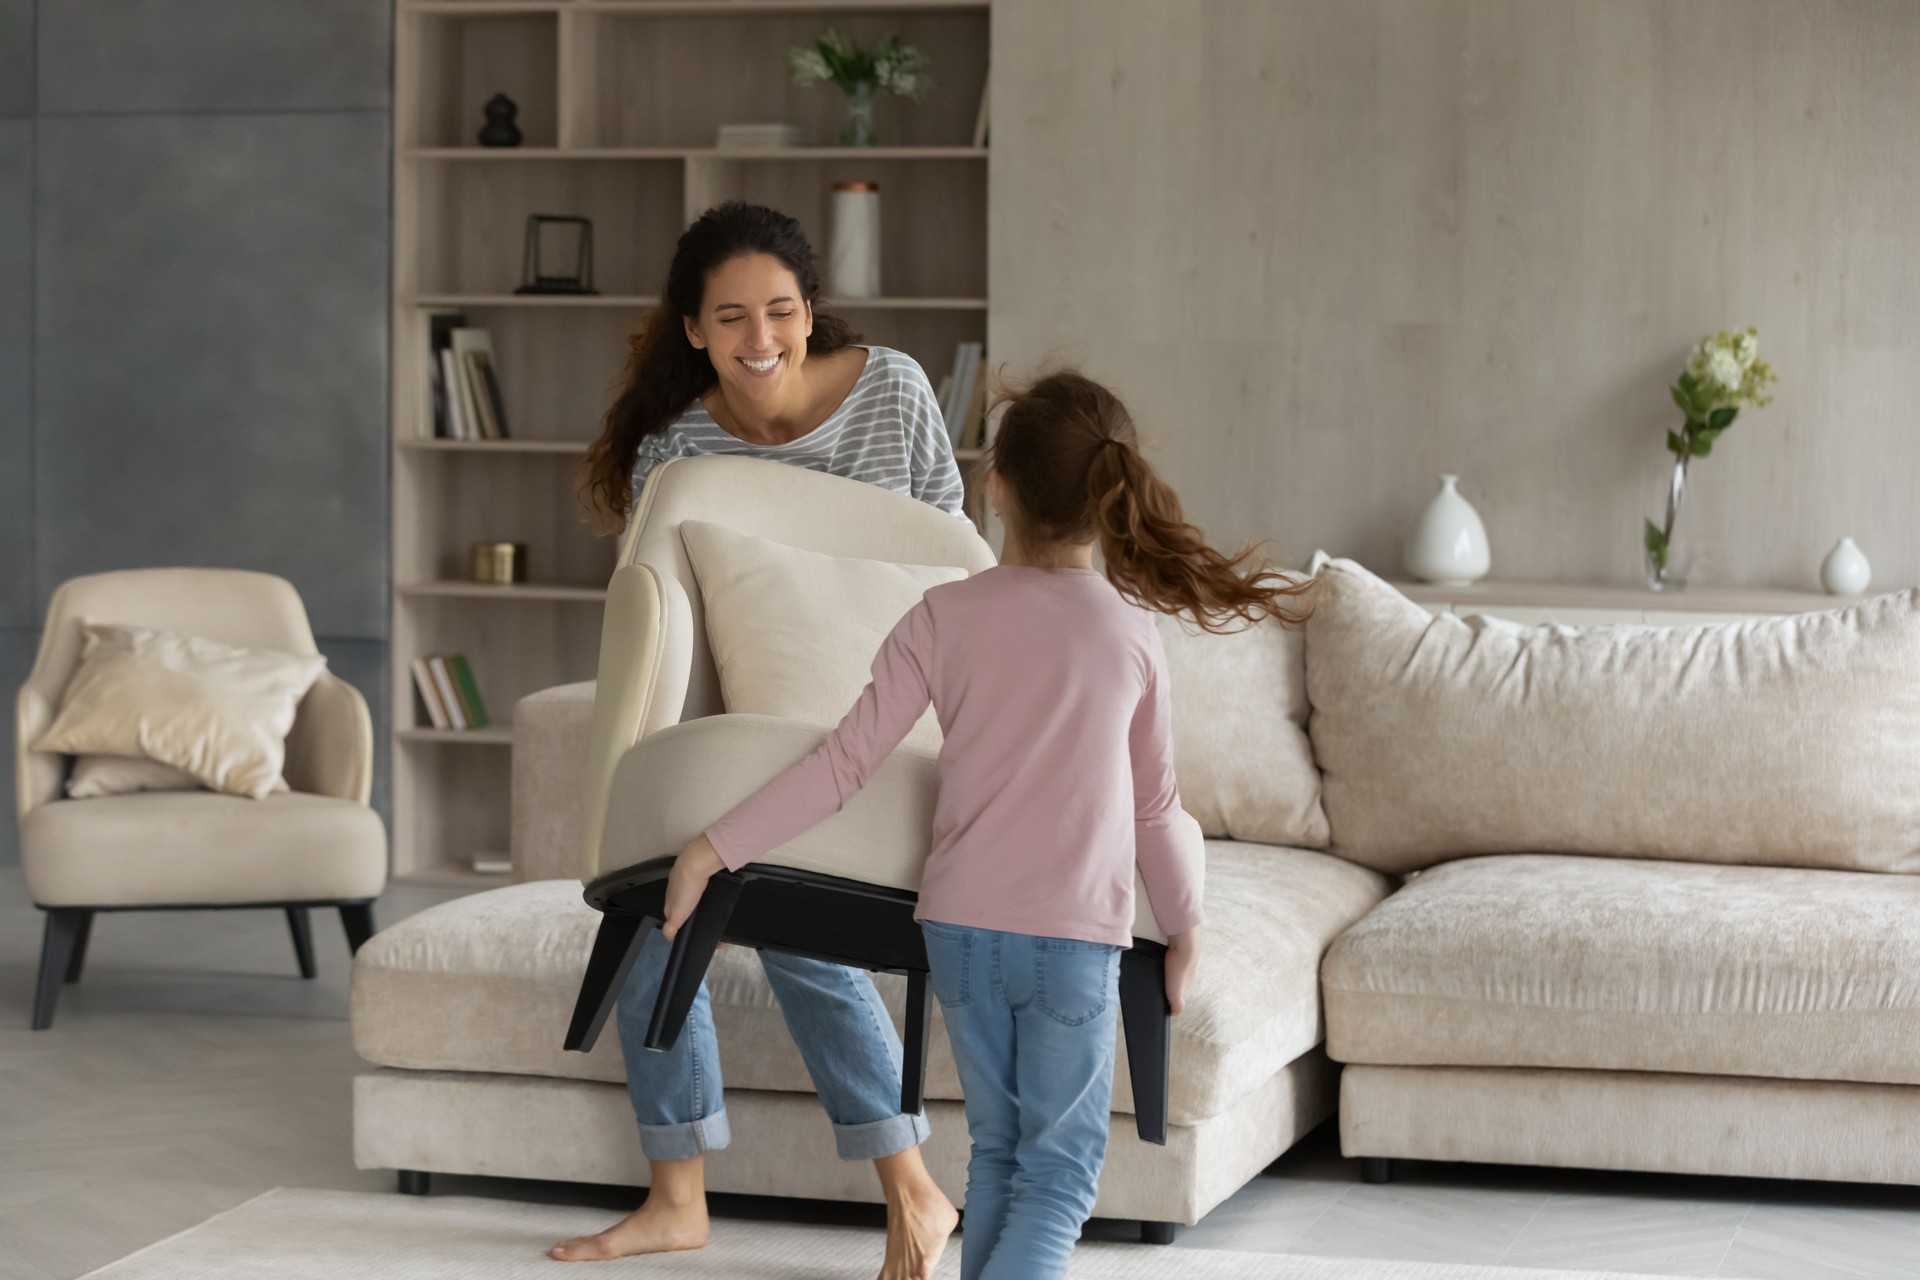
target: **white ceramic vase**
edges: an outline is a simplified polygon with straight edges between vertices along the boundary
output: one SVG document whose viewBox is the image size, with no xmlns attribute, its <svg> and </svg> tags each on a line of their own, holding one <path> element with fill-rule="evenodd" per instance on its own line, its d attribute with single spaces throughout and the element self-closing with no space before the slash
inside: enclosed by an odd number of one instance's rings
<svg viewBox="0 0 1920 1280">
<path fill-rule="evenodd" d="M 838 182 L 832 188 L 832 224 L 828 263 L 828 290 L 834 298 L 869 298 L 880 296 L 880 194 L 877 184 L 868 182 Z"/>
<path fill-rule="evenodd" d="M 1485 528 L 1477 512 L 1457 490 L 1457 475 L 1440 475 L 1441 488 L 1419 517 L 1405 545 L 1404 556 L 1407 570 L 1422 581 L 1443 585 L 1465 585 L 1485 576 L 1490 568 L 1490 554 Z"/>
<path fill-rule="evenodd" d="M 1825 558 L 1820 571 L 1821 584 L 1828 593 L 1836 595 L 1860 595 L 1865 593 L 1870 582 L 1870 564 L 1851 537 L 1842 537 Z"/>
</svg>

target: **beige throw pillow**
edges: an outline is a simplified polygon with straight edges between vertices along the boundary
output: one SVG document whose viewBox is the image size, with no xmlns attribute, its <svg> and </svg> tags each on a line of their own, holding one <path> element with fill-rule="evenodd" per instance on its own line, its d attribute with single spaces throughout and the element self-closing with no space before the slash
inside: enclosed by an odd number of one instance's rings
<svg viewBox="0 0 1920 1280">
<path fill-rule="evenodd" d="M 80 663 L 66 689 L 56 721 L 32 747 L 35 751 L 144 757 L 175 767 L 216 791 L 261 798 L 271 793 L 283 770 L 285 743 L 298 703 L 326 667 L 325 657 L 238 648 L 204 638 L 123 625 L 83 623 L 84 640 Z"/>
<path fill-rule="evenodd" d="M 966 578 L 968 572 L 958 567 L 906 565 L 864 559 L 836 557 L 783 545 L 710 522 L 691 520 L 681 522 L 682 538 L 697 577 L 705 607 L 707 638 L 715 659 L 727 711 L 779 716 L 830 729 L 850 710 L 870 680 L 872 662 L 887 634 L 931 586 Z M 942 737 L 931 707 L 905 739 L 906 744 L 937 752 Z"/>
<path fill-rule="evenodd" d="M 97 754 L 76 756 L 66 784 L 66 795 L 71 799 L 97 798 L 148 791 L 205 790 L 204 785 L 196 778 L 172 766 L 148 758 Z M 276 777 L 272 789 L 276 793 L 290 790 L 282 777 Z"/>
<path fill-rule="evenodd" d="M 1920 590 L 1909 590 L 1829 611 L 1696 627 L 1522 625 L 1480 616 L 1433 615 L 1351 560 L 1334 559 L 1324 567 L 1318 609 L 1307 629 L 1308 722 L 1335 854 L 1383 871 L 1404 872 L 1461 856 L 1528 851 L 1887 872 L 1920 872 Z"/>
<path fill-rule="evenodd" d="M 1330 836 L 1320 797 L 1320 779 L 1305 728 L 1307 707 L 1304 634 L 1269 620 L 1229 634 L 1212 634 L 1170 615 L 1157 614 L 1171 685 L 1176 772 L 1182 807 L 1198 821 L 1205 836 L 1309 848 L 1324 848 Z"/>
</svg>

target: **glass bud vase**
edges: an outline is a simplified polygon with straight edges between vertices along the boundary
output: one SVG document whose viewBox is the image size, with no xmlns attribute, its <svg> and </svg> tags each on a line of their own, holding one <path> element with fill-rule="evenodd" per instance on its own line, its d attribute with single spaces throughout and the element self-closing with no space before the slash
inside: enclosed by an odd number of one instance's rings
<svg viewBox="0 0 1920 1280">
<path fill-rule="evenodd" d="M 847 118 L 842 128 L 839 140 L 842 146 L 857 147 L 866 147 L 874 145 L 872 84 L 860 81 L 847 90 Z"/>
<path fill-rule="evenodd" d="M 1687 478 L 1687 459 L 1675 461 L 1667 496 L 1664 530 L 1660 550 L 1648 545 L 1645 552 L 1648 587 L 1654 591 L 1677 591 L 1685 589 L 1687 568 L 1679 527 L 1679 520 L 1685 498 Z"/>
</svg>

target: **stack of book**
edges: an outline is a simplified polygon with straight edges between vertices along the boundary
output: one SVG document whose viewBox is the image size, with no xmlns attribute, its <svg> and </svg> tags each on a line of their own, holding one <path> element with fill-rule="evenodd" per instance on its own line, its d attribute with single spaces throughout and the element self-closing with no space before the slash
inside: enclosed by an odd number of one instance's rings
<svg viewBox="0 0 1920 1280">
<path fill-rule="evenodd" d="M 983 342 L 963 341 L 957 345 L 952 372 L 941 380 L 937 393 L 951 446 L 955 450 L 978 447 L 983 443 L 987 377 Z"/>
<path fill-rule="evenodd" d="M 486 727 L 490 723 L 487 711 L 465 655 L 451 655 L 436 655 L 415 659 L 412 664 L 415 687 L 433 728 L 462 730 Z"/>
<path fill-rule="evenodd" d="M 511 438 L 505 406 L 496 369 L 489 331 L 468 326 L 463 315 L 442 313 L 431 316 L 429 374 L 433 402 L 434 436 L 462 440 L 494 440 Z"/>
<path fill-rule="evenodd" d="M 801 145 L 801 130 L 795 125 L 780 123 L 764 124 L 723 124 L 718 128 L 717 148 L 723 150 L 792 148 Z"/>
</svg>

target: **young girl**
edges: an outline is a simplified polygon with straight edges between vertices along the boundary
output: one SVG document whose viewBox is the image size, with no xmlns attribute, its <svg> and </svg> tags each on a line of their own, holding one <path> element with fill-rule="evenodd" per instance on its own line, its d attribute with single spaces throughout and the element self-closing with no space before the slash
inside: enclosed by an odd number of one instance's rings
<svg viewBox="0 0 1920 1280">
<path fill-rule="evenodd" d="M 1117 1015 L 1118 954 L 1131 943 L 1135 865 L 1168 941 L 1167 997 L 1178 1013 L 1200 948 L 1200 885 L 1185 871 L 1171 835 L 1180 808 L 1173 769 L 1169 683 L 1152 611 L 1186 614 L 1213 632 L 1269 614 L 1296 623 L 1280 602 L 1311 586 L 1265 570 L 1241 571 L 1253 548 L 1229 558 L 1209 546 L 1138 450 L 1133 422 L 1112 392 L 1070 371 L 1049 376 L 1009 399 L 989 456 L 988 496 L 1007 527 L 1003 563 L 970 578 L 932 588 L 896 625 L 874 658 L 872 682 L 822 746 L 730 811 L 682 850 L 669 877 L 663 932 L 671 938 L 692 912 L 712 873 L 742 867 L 841 809 L 933 703 L 944 735 L 933 836 L 916 913 L 925 934 L 932 981 L 959 1069 L 972 1143 L 962 1249 L 962 1280 L 1030 1280 L 1061 1275 L 1094 1199 L 1107 1143 Z M 1096 541 L 1107 563 L 1104 578 L 1091 564 Z"/>
</svg>

